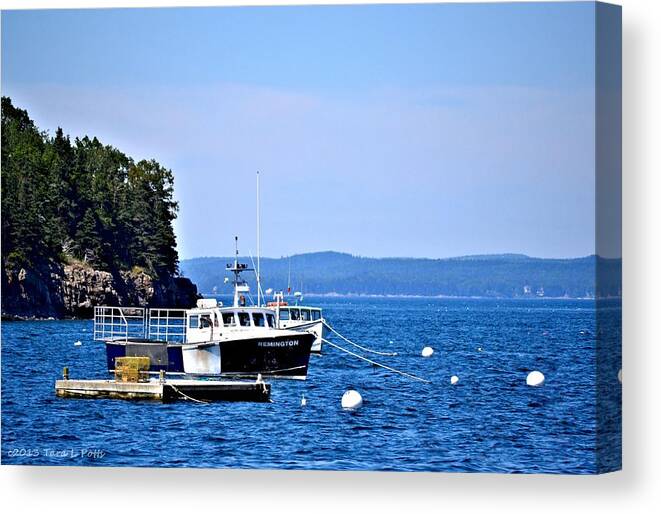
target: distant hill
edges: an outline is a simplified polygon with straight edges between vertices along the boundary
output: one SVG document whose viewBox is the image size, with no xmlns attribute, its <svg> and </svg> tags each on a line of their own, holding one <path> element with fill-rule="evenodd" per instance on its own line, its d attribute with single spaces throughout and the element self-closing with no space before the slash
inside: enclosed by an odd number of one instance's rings
<svg viewBox="0 0 661 514">
<path fill-rule="evenodd" d="M 263 288 L 286 289 L 290 268 L 292 292 L 299 290 L 307 294 L 409 295 L 432 296 L 527 297 L 595 297 L 597 292 L 596 276 L 599 276 L 599 296 L 619 296 L 621 292 L 621 260 L 604 259 L 593 256 L 570 259 L 540 259 L 518 254 L 480 255 L 441 259 L 407 258 L 368 258 L 330 251 L 297 255 L 275 259 L 262 257 L 261 262 Z M 196 283 L 202 293 L 231 294 L 231 284 L 224 284 L 225 277 L 229 277 L 224 266 L 233 260 L 229 257 L 205 257 L 180 261 L 181 273 Z M 251 289 L 255 292 L 254 273 L 248 273 L 244 276 L 251 284 Z M 242 257 L 242 262 L 251 263 L 250 258 Z"/>
</svg>

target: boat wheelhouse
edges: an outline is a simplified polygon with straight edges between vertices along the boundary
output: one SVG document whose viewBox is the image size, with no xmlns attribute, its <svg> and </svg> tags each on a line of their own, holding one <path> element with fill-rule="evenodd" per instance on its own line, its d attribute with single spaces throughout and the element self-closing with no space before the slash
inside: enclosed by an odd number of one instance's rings
<svg viewBox="0 0 661 514">
<path fill-rule="evenodd" d="M 312 352 L 317 353 L 321 352 L 323 340 L 326 336 L 325 322 L 321 308 L 298 305 L 290 305 L 285 301 L 282 293 L 276 293 L 274 301 L 267 303 L 267 307 L 269 307 L 275 311 L 276 324 L 278 328 L 312 333 L 315 337 L 312 347 Z"/>
</svg>

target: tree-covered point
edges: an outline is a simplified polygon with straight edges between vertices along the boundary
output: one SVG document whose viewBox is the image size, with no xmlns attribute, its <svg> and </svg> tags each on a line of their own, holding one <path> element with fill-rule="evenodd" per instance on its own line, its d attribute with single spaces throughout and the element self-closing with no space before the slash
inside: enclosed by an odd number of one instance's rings
<svg viewBox="0 0 661 514">
<path fill-rule="evenodd" d="M 1 203 L 2 225 L 1 247 L 4 264 L 14 266 L 34 266 L 49 259 L 64 262 L 74 259 L 85 261 L 95 268 L 110 271 L 130 269 L 137 266 L 156 276 L 178 273 L 178 257 L 172 223 L 176 216 L 178 207 L 173 198 L 173 173 L 152 159 L 136 162 L 114 147 L 102 144 L 96 137 L 71 140 L 59 127 L 54 136 L 38 129 L 25 111 L 14 106 L 9 98 L 2 97 Z"/>
</svg>

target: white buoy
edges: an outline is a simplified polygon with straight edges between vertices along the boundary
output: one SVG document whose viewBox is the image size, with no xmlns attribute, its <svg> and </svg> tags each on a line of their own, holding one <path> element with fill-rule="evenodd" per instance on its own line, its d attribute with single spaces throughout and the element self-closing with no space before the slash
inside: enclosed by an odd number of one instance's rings
<svg viewBox="0 0 661 514">
<path fill-rule="evenodd" d="M 75 346 L 82 346 L 82 342 L 79 340 L 75 342 L 74 345 Z"/>
<path fill-rule="evenodd" d="M 302 395 L 301 402 L 301 406 L 306 406 L 307 402 L 307 401 L 304 395 Z"/>
<path fill-rule="evenodd" d="M 483 351 L 482 347 L 478 347 L 477 350 L 478 352 L 482 352 Z"/>
<path fill-rule="evenodd" d="M 422 357 L 430 357 L 434 352 L 433 348 L 428 346 L 427 346 L 423 348 L 421 353 Z"/>
<path fill-rule="evenodd" d="M 536 387 L 544 384 L 545 378 L 543 374 L 539 371 L 536 370 L 529 373 L 526 379 L 526 382 L 528 386 Z"/>
<path fill-rule="evenodd" d="M 356 409 L 362 406 L 363 402 L 362 396 L 358 391 L 354 390 L 347 390 L 343 395 L 341 401 L 342 408 L 347 409 Z"/>
<path fill-rule="evenodd" d="M 619 382 L 622 383 L 622 370 L 621 368 L 618 372 L 617 377 Z"/>
<path fill-rule="evenodd" d="M 459 377 L 455 375 L 453 375 L 450 380 L 451 385 L 456 385 L 459 381 Z"/>
</svg>

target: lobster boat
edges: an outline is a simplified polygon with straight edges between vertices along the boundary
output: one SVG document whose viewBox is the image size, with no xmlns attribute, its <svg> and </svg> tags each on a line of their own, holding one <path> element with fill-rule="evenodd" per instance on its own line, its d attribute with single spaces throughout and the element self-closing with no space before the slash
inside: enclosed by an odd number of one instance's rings
<svg viewBox="0 0 661 514">
<path fill-rule="evenodd" d="M 252 271 L 244 264 L 238 263 L 238 249 L 235 260 L 227 269 L 234 274 L 234 301 L 232 307 L 225 307 L 214 299 L 199 299 L 194 309 L 152 309 L 102 306 L 95 308 L 94 327 L 94 339 L 105 342 L 108 370 L 114 370 L 116 357 L 133 356 L 148 356 L 150 360 L 150 371 L 201 376 L 265 377 L 303 379 L 307 377 L 309 358 L 315 335 L 306 331 L 292 330 L 278 326 L 275 312 L 271 308 L 246 305 L 245 295 L 249 293 L 249 286 L 241 277 L 241 272 Z"/>
</svg>

